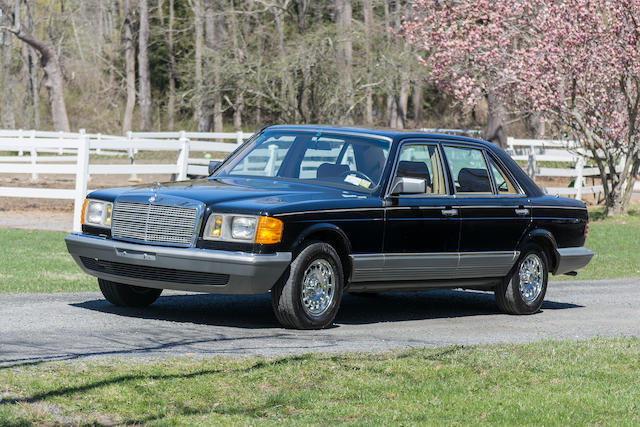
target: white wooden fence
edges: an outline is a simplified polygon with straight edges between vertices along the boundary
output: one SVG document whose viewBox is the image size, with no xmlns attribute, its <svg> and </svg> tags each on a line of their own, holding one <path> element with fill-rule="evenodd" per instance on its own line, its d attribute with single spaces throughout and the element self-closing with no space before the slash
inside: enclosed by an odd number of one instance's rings
<svg viewBox="0 0 640 427">
<path fill-rule="evenodd" d="M 89 134 L 82 130 L 78 133 L 50 132 L 14 130 L 0 130 L 0 152 L 7 153 L 0 157 L 0 174 L 30 174 L 33 180 L 38 179 L 38 174 L 75 175 L 75 189 L 44 188 L 0 187 L 0 197 L 46 198 L 74 200 L 74 230 L 80 230 L 80 213 L 87 190 L 89 176 L 97 174 L 117 174 L 134 176 L 148 174 L 174 174 L 178 180 L 186 179 L 187 175 L 207 175 L 209 161 L 221 159 L 238 147 L 251 133 L 208 133 L 190 132 L 128 133 L 124 136 Z M 602 192 L 602 185 L 585 186 L 585 178 L 599 176 L 599 169 L 592 167 L 585 167 L 589 154 L 572 142 L 548 140 L 529 140 L 509 138 L 507 150 L 514 159 L 527 162 L 527 172 L 532 176 L 569 178 L 574 180 L 574 187 L 545 187 L 548 194 L 571 195 L 579 199 L 585 194 L 596 194 Z M 177 161 L 173 163 L 136 164 L 136 154 L 141 151 L 164 151 L 177 152 Z M 130 164 L 118 164 L 100 163 L 100 157 L 93 157 L 90 162 L 90 154 L 127 156 L 131 159 Z M 273 165 L 278 157 L 275 147 L 269 146 L 264 155 L 269 157 L 269 164 Z M 538 167 L 537 162 L 544 161 L 565 163 L 565 168 Z M 193 152 L 209 152 L 218 153 L 215 159 L 193 158 Z M 251 164 L 245 164 L 246 170 L 255 172 Z M 640 191 L 640 182 L 633 190 Z"/>
<path fill-rule="evenodd" d="M 83 202 L 86 195 L 89 175 L 98 174 L 121 174 L 134 176 L 145 174 L 175 174 L 178 180 L 186 179 L 188 174 L 199 175 L 207 175 L 209 159 L 196 159 L 189 157 L 192 152 L 207 152 L 222 153 L 221 158 L 236 149 L 251 133 L 196 133 L 186 132 L 154 133 L 129 133 L 125 136 L 114 136 L 95 134 L 87 134 L 83 129 L 78 133 L 48 132 L 13 130 L 0 130 L 0 152 L 8 152 L 9 155 L 0 156 L 0 174 L 31 174 L 32 179 L 38 179 L 38 174 L 75 175 L 75 189 L 44 188 L 0 187 L 0 197 L 46 198 L 74 200 L 74 217 L 73 230 L 80 231 L 80 214 Z M 177 163 L 135 164 L 135 154 L 140 151 L 170 151 L 177 152 Z M 90 153 L 102 155 L 128 155 L 132 160 L 130 164 L 108 164 L 90 161 Z"/>
</svg>

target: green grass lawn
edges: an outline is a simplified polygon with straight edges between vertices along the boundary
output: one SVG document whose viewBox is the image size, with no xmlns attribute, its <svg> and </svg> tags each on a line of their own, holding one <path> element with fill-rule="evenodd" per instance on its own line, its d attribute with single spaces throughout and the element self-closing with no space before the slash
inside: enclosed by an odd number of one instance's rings
<svg viewBox="0 0 640 427">
<path fill-rule="evenodd" d="M 640 339 L 600 339 L 581 342 L 543 342 L 533 344 L 435 348 L 378 354 L 310 355 L 271 359 L 180 358 L 143 361 L 129 359 L 75 362 L 59 362 L 0 368 L 0 425 L 58 424 L 91 425 L 97 424 L 154 425 L 261 425 L 265 424 L 332 425 L 344 422 L 357 425 L 437 425 L 490 423 L 508 425 L 638 425 L 640 421 Z"/>
<path fill-rule="evenodd" d="M 64 240 L 66 233 L 60 232 L 0 229 L 0 293 L 47 292 L 68 292 L 94 290 L 98 289 L 96 280 L 82 272 L 67 252 Z"/>
<path fill-rule="evenodd" d="M 83 273 L 76 265 L 68 254 L 64 242 L 65 233 L 55 232 L 0 229 L 0 293 L 97 291 L 96 280 Z M 600 210 L 593 210 L 589 234 L 586 245 L 596 253 L 592 262 L 574 278 L 567 276 L 554 276 L 552 280 L 598 279 L 636 277 L 640 277 L 640 210 L 633 210 L 629 215 L 615 218 L 603 218 Z"/>
<path fill-rule="evenodd" d="M 556 276 L 552 279 L 572 279 L 576 280 L 593 279 L 603 279 L 640 277 L 640 210 L 636 209 L 630 211 L 628 215 L 612 218 L 605 218 L 602 214 L 602 209 L 590 210 L 590 218 L 589 231 L 585 246 L 594 251 L 594 257 L 588 266 L 578 272 L 578 276 L 574 277 L 566 276 Z"/>
</svg>

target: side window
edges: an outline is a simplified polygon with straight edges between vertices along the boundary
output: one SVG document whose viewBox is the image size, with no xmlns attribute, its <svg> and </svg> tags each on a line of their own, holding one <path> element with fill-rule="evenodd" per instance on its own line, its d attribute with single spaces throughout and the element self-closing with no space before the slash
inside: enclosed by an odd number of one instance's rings
<svg viewBox="0 0 640 427">
<path fill-rule="evenodd" d="M 402 146 L 396 173 L 396 177 L 408 177 L 426 179 L 427 194 L 443 195 L 446 194 L 446 189 L 440 156 L 436 144 L 406 144 Z"/>
<path fill-rule="evenodd" d="M 483 153 L 480 149 L 445 146 L 444 149 L 454 183 L 456 194 L 460 194 L 489 195 L 493 193 L 487 167 Z"/>
<path fill-rule="evenodd" d="M 519 194 L 515 186 L 505 173 L 501 170 L 490 156 L 489 158 L 489 162 L 493 177 L 499 194 Z"/>
</svg>

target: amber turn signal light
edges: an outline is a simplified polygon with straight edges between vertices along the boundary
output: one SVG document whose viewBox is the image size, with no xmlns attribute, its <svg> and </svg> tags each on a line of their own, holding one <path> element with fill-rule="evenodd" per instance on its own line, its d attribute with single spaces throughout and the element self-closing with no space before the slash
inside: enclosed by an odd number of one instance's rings
<svg viewBox="0 0 640 427">
<path fill-rule="evenodd" d="M 85 198 L 84 202 L 83 203 L 81 214 L 81 225 L 84 225 L 85 223 L 85 215 L 86 207 L 88 199 Z"/>
<path fill-rule="evenodd" d="M 259 219 L 258 225 L 255 236 L 255 243 L 264 244 L 272 244 L 280 242 L 282 236 L 283 224 L 281 220 L 271 217 L 261 216 Z"/>
</svg>

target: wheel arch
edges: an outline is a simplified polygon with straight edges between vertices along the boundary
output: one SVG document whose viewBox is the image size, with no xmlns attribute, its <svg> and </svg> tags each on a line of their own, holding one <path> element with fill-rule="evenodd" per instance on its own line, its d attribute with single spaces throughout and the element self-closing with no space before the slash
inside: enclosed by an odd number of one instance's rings
<svg viewBox="0 0 640 427">
<path fill-rule="evenodd" d="M 328 243 L 336 250 L 340 258 L 344 274 L 345 286 L 348 282 L 351 275 L 352 265 L 350 256 L 351 250 L 351 244 L 349 239 L 345 232 L 336 225 L 328 223 L 317 223 L 303 230 L 295 241 L 291 248 L 292 253 L 296 254 L 302 247 L 305 241 L 316 240 Z"/>
<path fill-rule="evenodd" d="M 559 261 L 559 254 L 557 250 L 557 243 L 552 233 L 544 229 L 534 229 L 528 233 L 522 240 L 518 247 L 520 249 L 525 245 L 529 243 L 535 243 L 542 247 L 549 260 L 549 272 L 555 274 Z"/>
</svg>

